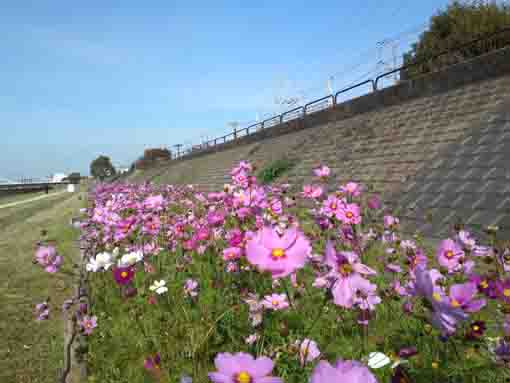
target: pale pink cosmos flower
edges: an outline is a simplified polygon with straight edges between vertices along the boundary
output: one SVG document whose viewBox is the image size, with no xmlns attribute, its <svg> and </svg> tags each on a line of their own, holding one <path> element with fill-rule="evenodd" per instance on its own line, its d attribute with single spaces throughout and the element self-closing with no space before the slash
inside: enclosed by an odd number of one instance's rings
<svg viewBox="0 0 510 383">
<path fill-rule="evenodd" d="M 360 195 L 362 190 L 361 185 L 355 182 L 348 182 L 348 183 L 340 187 L 340 189 L 343 193 L 356 197 Z"/>
<path fill-rule="evenodd" d="M 195 280 L 191 279 L 187 279 L 185 282 L 184 289 L 185 295 L 187 295 L 193 297 L 197 296 L 198 294 L 198 292 L 196 291 L 198 287 L 198 282 Z"/>
<path fill-rule="evenodd" d="M 323 191 L 322 187 L 317 185 L 304 185 L 303 188 L 303 192 L 301 193 L 304 198 L 314 199 L 318 198 L 322 195 Z"/>
<path fill-rule="evenodd" d="M 363 278 L 356 278 L 351 285 L 355 292 L 354 295 L 353 303 L 363 310 L 367 310 L 371 311 L 375 310 L 375 305 L 381 303 L 381 298 L 376 294 L 377 286 L 371 283 L 367 280 Z"/>
<path fill-rule="evenodd" d="M 377 383 L 377 379 L 372 374 L 367 366 L 364 365 L 359 362 L 350 360 L 346 361 L 339 359 L 334 366 L 323 360 L 319 362 L 313 371 L 311 376 L 310 383 L 355 383 Z"/>
<path fill-rule="evenodd" d="M 436 256 L 439 264 L 444 267 L 448 269 L 449 272 L 453 272 L 459 267 L 460 263 L 459 261 L 464 258 L 465 253 L 464 252 L 457 242 L 456 242 L 451 239 L 446 239 L 441 242 L 437 250 Z"/>
<path fill-rule="evenodd" d="M 55 247 L 51 246 L 40 246 L 36 252 L 35 257 L 38 263 L 45 268 L 48 273 L 53 273 L 57 272 L 63 261 L 62 256 L 57 255 Z"/>
<path fill-rule="evenodd" d="M 246 245 L 246 253 L 248 262 L 256 266 L 262 271 L 269 271 L 274 278 L 284 277 L 301 268 L 305 265 L 311 252 L 311 246 L 309 240 L 299 231 L 295 227 L 287 228 L 281 237 L 274 228 L 265 226 L 257 233 L 256 237 L 248 241 Z"/>
<path fill-rule="evenodd" d="M 340 208 L 345 204 L 344 200 L 339 198 L 334 195 L 329 195 L 326 200 L 322 201 L 322 206 L 319 213 L 323 214 L 328 217 L 332 217 L 336 215 Z"/>
<path fill-rule="evenodd" d="M 320 167 L 313 170 L 315 176 L 323 178 L 328 177 L 329 177 L 331 172 L 329 167 L 325 165 L 320 166 Z"/>
<path fill-rule="evenodd" d="M 301 365 L 304 366 L 306 363 L 311 362 L 320 356 L 321 353 L 316 342 L 307 338 L 303 340 L 299 340 L 295 341 L 294 345 L 299 347 L 299 356 Z"/>
<path fill-rule="evenodd" d="M 251 345 L 257 341 L 260 337 L 258 334 L 255 333 L 250 335 L 246 338 L 245 339 L 245 343 Z"/>
<path fill-rule="evenodd" d="M 264 296 L 264 299 L 262 300 L 262 304 L 265 308 L 276 311 L 285 309 L 289 307 L 289 303 L 285 294 L 272 294 L 270 295 Z"/>
<path fill-rule="evenodd" d="M 359 261 L 359 257 L 356 253 L 347 251 L 337 252 L 332 242 L 328 241 L 326 245 L 325 254 L 325 262 L 331 269 L 328 277 L 334 280 L 332 290 L 334 299 L 334 303 L 343 307 L 350 308 L 354 305 L 355 291 L 354 283 L 363 278 L 362 275 L 376 275 L 375 271 Z"/>
<path fill-rule="evenodd" d="M 384 225 L 385 228 L 389 228 L 399 223 L 399 219 L 393 216 L 389 215 L 385 215 L 383 219 Z"/>
<path fill-rule="evenodd" d="M 89 316 L 85 315 L 79 323 L 80 326 L 84 332 L 84 334 L 88 335 L 92 334 L 93 330 L 93 329 L 97 327 L 97 317 L 95 316 Z"/>
<path fill-rule="evenodd" d="M 158 211 L 163 209 L 165 201 L 163 196 L 161 195 L 156 195 L 154 196 L 150 196 L 145 199 L 143 203 L 143 206 L 147 209 L 151 209 L 156 210 Z"/>
<path fill-rule="evenodd" d="M 240 353 L 235 354 L 225 353 L 221 353 L 217 355 L 214 362 L 217 370 L 208 374 L 209 379 L 215 383 L 283 383 L 282 379 L 270 375 L 274 366 L 272 360 L 266 357 L 253 358 L 250 354 Z"/>
</svg>

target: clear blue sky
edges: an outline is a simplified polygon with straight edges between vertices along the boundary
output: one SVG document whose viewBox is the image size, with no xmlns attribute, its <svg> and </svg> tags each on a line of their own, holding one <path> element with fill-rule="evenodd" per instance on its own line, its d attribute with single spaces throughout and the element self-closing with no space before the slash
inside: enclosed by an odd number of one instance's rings
<svg viewBox="0 0 510 383">
<path fill-rule="evenodd" d="M 226 122 L 234 120 L 247 121 L 274 111 L 274 95 L 288 96 L 298 92 L 309 98 L 326 94 L 326 80 L 332 73 L 339 73 L 332 85 L 337 89 L 362 75 L 361 69 L 373 68 L 378 60 L 376 42 L 424 24 L 437 9 L 446 6 L 447 0 L 405 1 L 400 0 L 328 1 L 181 1 L 162 0 L 140 1 L 39 1 L 5 0 L 0 13 L 0 131 L 0 177 L 44 176 L 54 172 L 79 171 L 87 175 L 90 161 L 100 154 L 110 155 L 114 162 L 128 165 L 148 147 L 170 146 L 177 143 L 198 143 L 204 133 L 212 137 L 227 132 Z M 399 49 L 415 36 L 404 36 Z M 364 65 L 352 71 L 347 71 L 360 60 Z M 386 49 L 381 55 L 390 58 L 391 52 Z"/>
</svg>

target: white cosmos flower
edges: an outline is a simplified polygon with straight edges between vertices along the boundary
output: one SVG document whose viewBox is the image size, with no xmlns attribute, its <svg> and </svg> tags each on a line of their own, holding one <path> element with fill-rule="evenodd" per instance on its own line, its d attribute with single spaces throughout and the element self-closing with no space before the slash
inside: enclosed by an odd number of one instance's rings
<svg viewBox="0 0 510 383">
<path fill-rule="evenodd" d="M 391 363 L 391 361 L 389 357 L 384 354 L 380 352 L 373 352 L 369 354 L 368 359 L 368 366 L 373 369 L 376 369 L 381 368 Z"/>
<path fill-rule="evenodd" d="M 86 270 L 90 272 L 97 272 L 101 270 L 101 269 L 108 270 L 111 265 L 113 264 L 111 254 L 107 253 L 108 252 L 104 252 L 102 253 L 98 253 L 95 258 L 91 258 L 87 264 L 86 266 Z"/>
<path fill-rule="evenodd" d="M 140 251 L 133 251 L 122 256 L 119 262 L 119 266 L 131 266 L 143 260 L 143 253 Z"/>
<path fill-rule="evenodd" d="M 161 281 L 154 281 L 154 283 L 148 288 L 152 291 L 156 291 L 155 292 L 160 295 L 163 294 L 168 291 L 168 288 L 164 285 L 166 285 L 166 282 L 163 280 L 159 280 Z"/>
</svg>

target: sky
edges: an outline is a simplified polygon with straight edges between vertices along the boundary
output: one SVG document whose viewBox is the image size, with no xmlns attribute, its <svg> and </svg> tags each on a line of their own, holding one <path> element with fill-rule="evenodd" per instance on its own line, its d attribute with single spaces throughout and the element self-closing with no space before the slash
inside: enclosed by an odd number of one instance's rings
<svg viewBox="0 0 510 383">
<path fill-rule="evenodd" d="M 243 125 L 281 110 L 274 99 L 297 96 L 303 101 L 327 95 L 327 85 L 336 90 L 390 67 L 426 25 L 430 16 L 447 5 L 447 0 L 414 1 L 410 0 L 318 1 L 174 1 L 170 0 L 124 1 L 89 0 L 85 2 L 38 0 L 3 0 L 0 15 L 0 132 L 0 177 L 15 179 L 23 177 L 43 177 L 54 173 L 77 171 L 88 175 L 90 162 L 100 154 L 109 155 L 114 164 L 128 166 L 149 147 L 171 147 L 176 144 L 199 144 L 204 137 L 213 138 L 229 132 L 228 122 L 238 121 Z M 393 42 L 380 49 L 376 43 L 391 38 Z"/>
</svg>

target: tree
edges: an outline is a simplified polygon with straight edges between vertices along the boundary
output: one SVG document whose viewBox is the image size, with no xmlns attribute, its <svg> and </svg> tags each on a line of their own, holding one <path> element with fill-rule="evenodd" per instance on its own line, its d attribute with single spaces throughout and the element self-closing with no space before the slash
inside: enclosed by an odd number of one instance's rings
<svg viewBox="0 0 510 383">
<path fill-rule="evenodd" d="M 401 72 L 401 79 L 405 80 L 418 74 L 437 70 L 470 58 L 478 56 L 488 51 L 505 45 L 510 42 L 510 32 L 495 36 L 490 42 L 481 42 L 454 52 L 455 48 L 481 37 L 510 26 L 510 5 L 505 2 L 486 1 L 482 0 L 470 1 L 456 1 L 450 3 L 446 9 L 438 11 L 430 20 L 430 27 L 420 35 L 418 42 L 412 45 L 412 49 L 404 55 L 404 65 L 423 61 L 440 53 L 447 50 L 452 50 L 452 52 L 444 55 L 436 60 L 430 60 L 423 64 L 417 65 Z"/>
<path fill-rule="evenodd" d="M 116 171 L 112 164 L 110 158 L 107 156 L 101 155 L 93 161 L 90 166 L 90 172 L 93 177 L 98 179 L 102 181 L 107 177 L 115 175 Z"/>
</svg>

